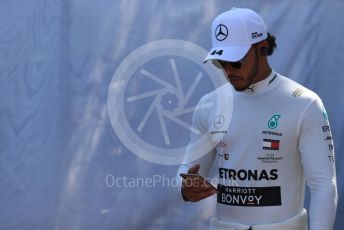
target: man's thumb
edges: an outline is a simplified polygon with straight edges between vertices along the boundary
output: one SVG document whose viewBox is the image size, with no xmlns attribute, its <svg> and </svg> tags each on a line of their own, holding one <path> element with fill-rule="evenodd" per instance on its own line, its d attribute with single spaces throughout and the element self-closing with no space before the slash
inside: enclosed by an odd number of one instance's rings
<svg viewBox="0 0 344 230">
<path fill-rule="evenodd" d="M 200 170 L 200 165 L 198 164 L 194 165 L 188 170 L 189 175 L 190 174 L 198 174 L 199 168 Z"/>
</svg>

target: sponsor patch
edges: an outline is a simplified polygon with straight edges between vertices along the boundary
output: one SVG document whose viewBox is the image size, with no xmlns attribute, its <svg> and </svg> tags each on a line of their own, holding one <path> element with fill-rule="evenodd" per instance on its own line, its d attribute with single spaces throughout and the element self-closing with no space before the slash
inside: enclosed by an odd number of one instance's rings
<svg viewBox="0 0 344 230">
<path fill-rule="evenodd" d="M 292 96 L 295 98 L 301 96 L 303 92 L 303 90 L 299 88 L 298 88 L 293 92 Z"/>
<path fill-rule="evenodd" d="M 263 149 L 266 150 L 279 150 L 280 145 L 280 141 L 279 140 L 267 139 L 263 139 Z"/>
<path fill-rule="evenodd" d="M 246 181 L 261 181 L 265 180 L 266 181 L 273 180 L 277 180 L 278 178 L 278 169 L 265 170 L 265 169 L 260 170 L 254 169 L 255 170 L 247 169 L 241 169 L 237 170 L 228 168 L 219 168 L 219 178 L 229 180 L 233 180 L 233 181 L 237 180 Z"/>
<path fill-rule="evenodd" d="M 222 41 L 226 39 L 228 35 L 228 29 L 224 24 L 220 24 L 216 27 L 215 32 L 215 37 L 218 41 Z"/>
<path fill-rule="evenodd" d="M 335 159 L 334 156 L 330 156 L 332 155 L 328 156 L 329 160 L 331 163 L 335 163 Z"/>
<path fill-rule="evenodd" d="M 267 135 L 271 135 L 282 136 L 282 133 L 278 132 L 268 131 L 262 131 L 262 134 Z"/>
<path fill-rule="evenodd" d="M 333 145 L 331 144 L 327 145 L 329 146 L 329 151 L 332 151 L 333 149 Z"/>
<path fill-rule="evenodd" d="M 327 125 L 323 126 L 322 127 L 323 132 L 330 132 L 331 131 L 329 126 Z"/>
<path fill-rule="evenodd" d="M 228 146 L 228 144 L 227 143 L 223 141 L 220 141 L 216 143 L 216 148 L 222 149 L 226 149 Z"/>
<path fill-rule="evenodd" d="M 222 134 L 227 134 L 227 131 L 211 131 L 210 133 L 211 135 Z"/>
<path fill-rule="evenodd" d="M 263 33 L 254 32 L 252 33 L 251 34 L 251 38 L 254 39 L 261 37 L 263 34 Z"/>
<path fill-rule="evenodd" d="M 325 120 L 328 120 L 328 115 L 326 110 L 324 106 L 323 107 L 323 116 Z"/>
<path fill-rule="evenodd" d="M 277 163 L 281 160 L 283 160 L 283 157 L 281 155 L 270 153 L 271 154 L 267 154 L 262 156 L 257 157 L 257 160 L 259 160 L 263 163 Z"/>
<path fill-rule="evenodd" d="M 240 187 L 226 186 L 218 184 L 217 202 L 222 204 L 234 206 L 281 206 L 281 191 L 280 186 L 264 187 Z"/>
<path fill-rule="evenodd" d="M 328 136 L 323 140 L 332 140 L 332 136 Z"/>
<path fill-rule="evenodd" d="M 268 122 L 268 127 L 271 129 L 275 129 L 278 125 L 278 120 L 280 119 L 281 115 L 277 114 L 276 114 L 272 116 Z"/>
<path fill-rule="evenodd" d="M 225 160 L 229 160 L 229 154 L 224 154 L 224 158 Z"/>
</svg>

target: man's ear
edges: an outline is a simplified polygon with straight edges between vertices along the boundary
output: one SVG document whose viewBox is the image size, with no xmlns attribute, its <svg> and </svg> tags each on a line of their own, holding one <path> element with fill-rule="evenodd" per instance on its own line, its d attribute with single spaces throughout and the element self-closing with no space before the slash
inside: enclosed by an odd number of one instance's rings
<svg viewBox="0 0 344 230">
<path fill-rule="evenodd" d="M 265 56 L 269 55 L 269 43 L 265 40 L 260 43 L 261 44 L 260 53 L 261 51 L 261 56 Z"/>
<path fill-rule="evenodd" d="M 261 47 L 261 55 L 263 56 L 267 56 L 269 51 L 267 47 Z"/>
</svg>

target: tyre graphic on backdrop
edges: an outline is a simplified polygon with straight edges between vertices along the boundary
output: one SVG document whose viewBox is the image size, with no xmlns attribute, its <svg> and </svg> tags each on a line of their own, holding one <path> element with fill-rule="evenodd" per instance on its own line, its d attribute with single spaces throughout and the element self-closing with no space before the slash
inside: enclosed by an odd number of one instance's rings
<svg viewBox="0 0 344 230">
<path fill-rule="evenodd" d="M 207 53 L 204 49 L 185 40 L 158 40 L 144 45 L 131 52 L 122 62 L 113 75 L 108 94 L 108 111 L 111 124 L 115 132 L 123 144 L 133 153 L 139 157 L 153 163 L 169 165 L 181 164 L 189 140 L 190 132 L 198 135 L 201 131 L 191 126 L 192 115 L 198 102 L 203 95 L 212 91 L 226 82 L 222 71 L 216 68 L 210 63 L 204 64 L 203 60 Z M 210 151 L 201 144 L 209 141 L 204 134 L 197 142 L 197 151 L 191 158 L 196 159 Z M 203 105 L 200 109 L 215 106 L 211 103 Z M 229 101 L 228 108 L 231 117 L 232 101 Z"/>
</svg>

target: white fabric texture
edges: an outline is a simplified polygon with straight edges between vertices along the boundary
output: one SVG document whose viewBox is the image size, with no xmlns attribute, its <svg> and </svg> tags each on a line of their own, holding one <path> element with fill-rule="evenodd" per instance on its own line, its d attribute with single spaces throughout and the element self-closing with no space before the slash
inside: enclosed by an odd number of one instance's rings
<svg viewBox="0 0 344 230">
<path fill-rule="evenodd" d="M 63 229 L 84 230 L 134 229 L 161 230 L 190 229 L 207 230 L 210 218 L 216 215 L 215 195 L 198 203 L 184 203 L 167 179 L 175 178 L 179 165 L 161 165 L 146 161 L 135 154 L 121 141 L 110 124 L 107 103 L 110 82 L 121 63 L 137 49 L 149 43 L 165 39 L 176 39 L 189 42 L 202 47 L 205 55 L 211 48 L 211 25 L 215 17 L 233 7 L 249 8 L 261 15 L 268 27 L 268 32 L 276 36 L 277 48 L 268 59 L 277 72 L 300 83 L 318 94 L 326 106 L 331 124 L 331 130 L 335 144 L 337 180 L 339 199 L 335 230 L 342 230 L 344 225 L 344 205 L 342 197 L 344 193 L 344 100 L 343 79 L 344 67 L 344 16 L 344 0 L 306 0 L 292 1 L 260 0 L 218 0 L 214 1 L 184 0 L 147 1 L 137 0 L 68 1 L 64 0 L 1 0 L 0 5 L 0 156 L 0 185 L 1 189 L 0 216 L 0 229 L 31 230 Z M 128 83 L 118 81 L 118 90 L 125 91 L 122 103 L 113 105 L 119 111 L 122 106 L 133 132 L 151 144 L 164 149 L 183 148 L 188 144 L 188 130 L 170 120 L 166 123 L 171 145 L 166 146 L 155 110 L 140 134 L 136 129 L 150 106 L 152 98 L 143 101 L 127 102 L 129 97 L 165 87 L 141 74 L 142 69 L 148 71 L 177 88 L 170 59 L 175 59 L 175 65 L 185 96 L 199 72 L 200 81 L 186 106 L 192 109 L 200 98 L 214 89 L 209 73 L 204 71 L 203 59 L 198 63 L 178 55 L 169 56 L 159 52 L 150 52 L 151 61 L 143 63 L 145 57 L 139 57 L 140 65 L 128 65 L 136 74 L 124 76 Z M 138 179 L 150 182 L 154 177 L 161 178 L 161 182 L 149 187 L 145 186 L 125 187 L 121 179 Z M 317 179 L 310 184 L 317 197 L 324 197 L 333 186 L 329 183 L 327 189 L 318 190 L 318 184 L 324 184 L 324 179 Z M 309 207 L 309 191 L 307 191 L 305 207 Z M 304 123 L 304 132 L 311 132 L 308 124 Z M 191 125 L 191 115 L 184 121 Z M 332 213 L 331 205 L 323 207 Z M 306 114 L 315 113 L 311 107 Z M 161 106 L 169 105 L 167 100 Z M 122 183 L 116 185 L 116 178 Z M 217 156 L 209 154 L 209 158 Z"/>
<path fill-rule="evenodd" d="M 193 162 L 186 162 L 182 165 L 183 171 L 189 166 L 197 163 L 201 165 L 201 174 L 207 178 L 209 170 L 215 159 L 218 168 L 217 177 L 223 187 L 218 194 L 217 215 L 219 220 L 251 225 L 279 222 L 296 215 L 303 210 L 305 185 L 306 179 L 311 192 L 310 229 L 329 229 L 333 227 L 337 204 L 337 194 L 333 144 L 327 114 L 325 108 L 317 95 L 299 84 L 276 73 L 272 72 L 268 78 L 253 85 L 248 89 L 242 92 L 234 91 L 233 114 L 228 128 L 221 127 L 214 125 L 218 117 L 223 117 L 224 124 L 228 115 L 215 108 L 208 108 L 194 114 L 194 127 L 200 130 L 208 130 L 199 136 L 206 134 L 213 140 L 214 150 L 207 155 Z M 217 98 L 224 98 L 231 93 L 231 86 L 228 84 L 203 97 L 200 103 L 215 102 Z M 271 142 L 270 147 L 266 147 L 265 142 Z M 227 106 L 219 103 L 215 106 Z M 272 193 L 274 198 L 269 197 Z M 264 191 L 259 192 L 263 187 Z"/>
<path fill-rule="evenodd" d="M 299 214 L 286 220 L 284 220 L 278 223 L 267 224 L 261 225 L 246 225 L 235 223 L 220 221 L 214 217 L 210 222 L 209 230 L 249 230 L 247 229 L 256 230 L 277 230 L 275 229 L 282 230 L 306 230 L 308 229 L 307 222 L 307 212 L 304 208 Z"/>
</svg>

